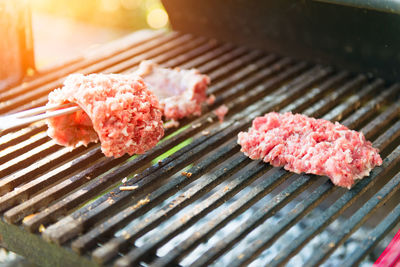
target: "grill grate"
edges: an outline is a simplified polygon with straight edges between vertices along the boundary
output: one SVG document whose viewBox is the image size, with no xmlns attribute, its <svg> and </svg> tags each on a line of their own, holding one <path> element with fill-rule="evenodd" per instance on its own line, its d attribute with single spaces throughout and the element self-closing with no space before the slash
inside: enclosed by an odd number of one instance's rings
<svg viewBox="0 0 400 267">
<path fill-rule="evenodd" d="M 307 265 L 316 266 L 329 259 L 330 255 L 361 226 L 385 203 L 393 201 L 399 188 L 400 130 L 398 95 L 400 88 L 398 84 L 387 85 L 383 80 L 361 74 L 357 75 L 324 66 L 314 65 L 203 38 L 175 33 L 154 33 L 139 41 L 130 36 L 67 66 L 44 74 L 36 79 L 0 93 L 0 114 L 42 105 L 46 102 L 48 92 L 61 85 L 66 74 L 77 71 L 85 74 L 95 72 L 132 72 L 142 59 L 151 59 L 167 67 L 197 68 L 210 76 L 213 82 L 208 92 L 216 95 L 215 104 L 204 108 L 204 115 L 199 118 L 182 120 L 180 130 L 167 130 L 165 139 L 148 153 L 132 157 L 126 156 L 116 159 L 104 158 L 97 143 L 70 151 L 57 145 L 47 137 L 43 122 L 0 136 L 0 210 L 6 222 L 23 228 L 24 233 L 40 237 L 38 242 L 49 242 L 57 244 L 58 254 L 52 254 L 50 260 L 63 260 L 68 267 L 70 248 L 84 259 L 88 257 L 98 264 L 122 266 L 148 263 L 153 266 L 164 266 L 182 263 L 200 245 L 217 236 L 220 231 L 250 209 L 254 209 L 252 216 L 233 227 L 228 235 L 210 244 L 210 249 L 198 255 L 192 266 L 202 266 L 212 263 L 230 251 L 257 228 L 263 233 L 231 261 L 234 266 L 249 264 L 270 247 L 295 225 L 317 210 L 330 198 L 330 206 L 311 224 L 270 261 L 268 265 L 277 266 L 288 262 L 316 236 L 321 233 L 345 211 L 360 199 L 365 203 L 340 226 L 340 231 L 318 249 L 308 260 Z M 300 112 L 310 116 L 341 122 L 351 128 L 361 130 L 382 152 L 384 164 L 374 169 L 369 177 L 362 180 L 350 191 L 335 187 L 325 178 L 290 173 L 263 163 L 251 161 L 241 153 L 236 141 L 237 132 L 248 128 L 255 117 L 274 110 Z M 351 259 L 346 259 L 346 263 L 358 264 L 400 220 L 398 204 L 376 227 Z M 213 110 L 223 103 L 229 107 L 229 114 L 224 123 L 219 123 Z M 119 183 L 125 177 L 129 177 L 127 185 L 137 185 L 139 189 L 131 191 L 119 191 Z M 158 250 L 178 238 L 178 244 L 165 255 L 157 254 Z M 288 209 L 284 216 L 277 224 L 268 220 L 276 213 Z M 46 264 L 40 255 L 26 253 L 40 264 Z M 22 240 L 14 250 L 25 252 Z M 369 198 L 369 191 L 377 194 Z M 192 175 L 184 175 L 183 170 Z"/>
</svg>

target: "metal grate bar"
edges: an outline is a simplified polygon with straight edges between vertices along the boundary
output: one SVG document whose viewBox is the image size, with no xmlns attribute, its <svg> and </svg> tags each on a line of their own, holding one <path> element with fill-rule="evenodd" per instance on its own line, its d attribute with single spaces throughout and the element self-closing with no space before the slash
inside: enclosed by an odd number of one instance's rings
<svg viewBox="0 0 400 267">
<path fill-rule="evenodd" d="M 292 61 L 287 59 L 282 59 L 272 65 L 271 67 L 260 70 L 254 75 L 247 79 L 241 82 L 231 90 L 225 91 L 220 94 L 216 98 L 214 105 L 219 105 L 226 102 L 227 100 L 231 99 L 235 96 L 246 92 L 247 88 L 255 85 L 259 83 L 263 80 L 268 78 L 290 65 L 291 65 Z M 232 76 L 236 79 L 240 79 L 243 73 L 239 73 L 240 74 Z M 264 59 L 264 61 L 268 60 L 269 61 L 273 59 L 272 57 L 268 59 Z M 217 90 L 213 90 L 214 93 L 220 92 Z M 263 59 L 259 60 L 263 62 Z M 258 94 L 261 93 L 257 91 Z"/>
<path fill-rule="evenodd" d="M 390 127 L 388 131 L 387 131 L 379 137 L 376 141 L 377 148 L 378 147 L 385 147 L 389 145 L 390 143 L 390 141 L 394 141 L 396 139 L 400 136 L 400 122 L 396 122 L 393 126 Z"/>
<path fill-rule="evenodd" d="M 357 266 L 368 253 L 390 232 L 391 228 L 392 229 L 399 223 L 400 219 L 400 203 L 389 213 L 389 215 L 384 218 L 379 225 L 374 228 L 368 235 L 368 239 L 367 237 L 360 246 L 356 247 L 353 254 L 349 257 L 344 260 L 349 266 Z"/>
<path fill-rule="evenodd" d="M 331 207 L 327 209 L 321 217 L 317 219 L 298 237 L 276 256 L 269 264 L 272 266 L 278 266 L 286 262 L 306 244 L 312 238 L 331 222 L 340 215 L 341 212 L 357 199 L 359 198 L 361 194 L 372 187 L 375 183 L 377 179 L 374 179 L 381 176 L 390 170 L 400 162 L 400 145 L 386 158 L 381 166 L 375 168 L 370 174 L 370 176 L 366 177 L 360 181 L 350 190 L 344 193 Z"/>
<path fill-rule="evenodd" d="M 36 193 L 44 189 L 48 186 L 53 184 L 67 177 L 71 174 L 71 165 L 75 168 L 80 168 L 87 167 L 90 163 L 94 162 L 103 156 L 99 149 L 92 149 L 91 151 L 75 158 L 72 163 L 72 164 L 64 164 L 50 171 L 43 174 L 42 173 L 43 170 L 40 171 L 41 176 L 24 184 L 19 186 L 18 190 L 14 190 L 0 197 L 0 210 L 4 211 L 10 208 L 15 205 L 19 204 L 25 201 Z M 35 168 L 30 171 L 23 171 L 22 175 L 30 177 L 35 177 L 37 171 Z"/>
<path fill-rule="evenodd" d="M 241 62 L 241 64 L 234 64 L 231 62 L 228 66 L 224 65 L 228 61 L 238 57 L 239 51 L 240 53 L 244 52 L 235 50 L 231 52 L 218 58 L 213 60 L 198 68 L 199 70 L 201 69 L 203 73 L 209 73 L 209 75 L 214 82 L 207 91 L 208 94 L 217 93 L 218 90 L 225 89 L 230 85 L 234 85 L 242 79 L 247 75 L 251 73 L 247 71 L 247 66 L 245 65 L 253 61 L 255 59 L 252 57 L 262 57 L 259 64 L 255 65 L 259 68 L 265 68 L 276 60 L 276 56 L 272 55 L 263 56 L 258 53 L 251 53 L 240 56 L 239 58 L 235 60 Z M 185 64 L 188 68 L 192 68 L 198 65 L 192 65 L 192 61 Z M 228 74 L 232 74 L 235 70 L 236 72 L 232 75 L 225 77 Z M 217 65 L 220 68 L 215 69 Z M 240 68 L 239 72 L 237 70 Z M 217 81 L 221 79 L 221 81 Z"/>
<path fill-rule="evenodd" d="M 57 151 L 61 148 L 54 142 L 50 141 L 36 147 L 33 149 L 1 165 L 0 172 L 1 177 L 9 175 L 15 171 L 19 169 L 32 164 L 36 161 L 36 157 L 40 158 Z M 0 184 L 4 181 L 1 179 Z"/>
<path fill-rule="evenodd" d="M 209 52 L 209 56 L 213 56 L 214 58 L 224 53 L 229 54 L 233 52 L 228 53 L 226 53 L 235 47 L 231 44 L 226 44 L 222 46 L 218 47 L 219 44 L 214 40 L 209 40 L 209 41 L 202 45 L 196 48 L 195 48 L 183 53 L 178 53 L 178 54 L 175 58 L 170 59 L 163 64 L 163 66 L 169 68 L 181 65 L 182 64 L 189 61 L 189 60 L 195 58 L 197 59 L 202 58 L 203 60 L 204 56 L 200 57 L 199 56 Z M 155 58 L 158 59 L 159 57 Z"/>
<path fill-rule="evenodd" d="M 310 117 L 310 114 L 315 114 L 316 117 L 320 117 L 339 102 L 341 98 L 355 88 L 357 88 L 368 80 L 366 78 L 364 75 L 358 75 L 355 80 L 354 78 L 351 83 L 345 84 L 347 85 L 340 88 L 339 88 L 330 94 L 329 98 L 321 100 L 311 107 L 307 109 L 302 113 L 306 115 Z M 316 113 L 315 110 L 319 110 L 319 113 Z"/>
<path fill-rule="evenodd" d="M 80 70 L 80 72 L 85 71 L 83 72 L 87 74 L 97 72 L 106 72 L 106 69 L 116 65 L 123 64 L 128 59 L 133 59 L 139 57 L 143 55 L 148 55 L 148 57 L 155 57 L 162 53 L 170 51 L 170 49 L 173 49 L 177 46 L 184 44 L 182 40 L 190 41 L 195 39 L 195 37 L 188 34 L 179 34 L 172 36 L 172 38 L 168 38 L 168 35 L 166 36 L 159 42 L 156 41 L 152 43 L 145 46 L 136 48 L 121 54 L 108 60 L 102 61 L 97 64 L 91 65 L 84 69 Z"/>
<path fill-rule="evenodd" d="M 251 85 L 256 85 L 252 83 L 257 83 L 281 70 L 281 68 L 289 64 L 291 60 L 283 59 L 272 65 L 271 68 L 263 71 L 259 71 L 251 80 Z M 219 105 L 222 103 L 238 97 L 236 96 L 246 91 L 245 83 L 242 83 L 233 89 L 222 93 L 217 97 L 215 101 L 215 105 Z M 260 94 L 265 95 L 271 92 L 266 89 L 264 85 L 258 85 L 246 95 L 252 95 L 249 99 L 253 100 L 259 99 Z M 327 69 L 323 69 L 319 66 L 309 70 L 309 74 L 318 70 L 320 71 L 318 78 L 321 79 L 330 74 L 332 70 L 328 68 Z M 307 79 L 306 83 L 307 82 L 318 82 L 314 78 L 310 76 L 306 78 L 302 76 L 298 78 L 298 79 L 303 80 Z M 298 67 L 300 70 L 306 66 L 299 63 Z M 296 80 L 292 81 L 290 85 L 294 85 L 297 83 L 297 78 Z M 298 71 L 293 71 L 293 75 L 297 74 Z M 282 92 L 284 95 L 285 91 L 283 88 Z M 307 73 L 303 75 L 308 75 Z"/>
<path fill-rule="evenodd" d="M 264 53 L 257 51 L 250 51 L 250 52 L 240 46 L 230 53 L 225 55 L 221 58 L 221 62 L 226 63 L 230 63 L 224 67 L 221 74 L 220 74 L 218 69 L 210 75 L 211 80 L 215 80 L 216 76 L 222 76 L 227 74 L 227 72 L 223 70 L 229 69 L 233 70 L 243 66 L 250 63 L 255 60 L 256 56 L 260 57 L 265 55 Z M 208 71 L 213 70 L 220 64 L 214 60 L 211 60 L 207 62 L 202 62 L 205 64 L 201 66 L 196 62 L 190 62 L 190 65 L 186 64 L 181 67 L 187 68 L 191 66 L 199 66 L 199 70 L 200 72 L 204 73 L 208 73 Z M 242 64 L 238 63 L 241 62 Z"/>
<path fill-rule="evenodd" d="M 331 236 L 330 240 L 325 244 L 317 248 L 314 252 L 311 257 L 306 264 L 308 266 L 318 266 L 327 259 L 332 252 L 340 245 L 356 230 L 360 227 L 362 223 L 366 221 L 373 213 L 375 211 L 387 202 L 387 200 L 393 196 L 400 188 L 400 173 L 398 173 L 377 193 L 367 202 L 349 219 L 343 224 L 341 226 L 338 232 L 333 236 Z"/>
<path fill-rule="evenodd" d="M 212 235 L 230 221 L 235 218 L 261 198 L 272 190 L 274 188 L 268 188 L 262 183 L 256 186 L 249 194 L 237 201 L 236 201 L 214 219 L 209 222 L 194 234 L 181 243 L 172 251 L 152 264 L 152 266 L 163 266 L 175 263 L 196 247 L 202 242 L 205 242 Z M 270 201 L 266 207 L 258 213 L 254 213 L 253 216 L 256 217 L 263 216 L 265 219 L 271 216 L 279 209 L 284 206 L 289 199 L 292 199 L 302 191 L 297 190 L 298 183 L 293 183 Z M 267 178 L 277 180 L 281 183 L 290 175 L 293 175 L 282 169 L 280 169 L 271 177 Z M 301 185 L 305 186 L 310 185 L 313 181 L 309 180 Z M 215 249 L 222 249 L 216 246 L 214 246 L 212 252 L 215 252 Z M 253 199 L 253 194 L 257 197 Z M 282 199 L 288 200 L 283 202 Z"/>
<path fill-rule="evenodd" d="M 4 214 L 4 218 L 7 222 L 11 223 L 15 223 L 21 220 L 26 216 L 31 214 L 40 209 L 44 206 L 72 191 L 81 185 L 85 184 L 94 177 L 112 168 L 114 163 L 120 163 L 126 158 L 120 158 L 113 161 L 114 162 L 109 161 L 98 164 L 94 164 L 93 166 L 89 166 L 84 172 L 73 176 L 53 186 L 40 194 L 33 197 L 28 200 L 23 202 L 18 206 L 14 207 L 6 212 Z"/>
<path fill-rule="evenodd" d="M 0 138 L 0 150 L 6 149 L 8 147 L 17 145 L 22 142 L 23 142 L 27 139 L 45 130 L 47 130 L 46 129 L 43 124 L 35 124 L 33 125 L 32 125 L 17 131 L 16 132 L 8 133 L 3 132 L 3 134 Z"/>
<path fill-rule="evenodd" d="M 244 86 L 248 87 L 248 86 L 256 84 L 258 79 L 264 79 L 271 74 L 262 73 L 258 73 L 249 79 L 243 80 L 248 76 L 253 73 L 257 71 L 263 71 L 259 69 L 261 69 L 265 66 L 270 64 L 277 60 L 277 56 L 271 55 L 267 57 L 257 56 L 258 60 L 253 60 L 251 65 L 247 65 L 243 70 L 232 75 L 230 75 L 232 79 L 241 80 L 241 82 L 238 86 Z M 229 79 L 224 79 L 210 88 L 210 94 L 216 94 L 221 92 L 229 86 Z M 239 65 L 243 64 L 243 59 L 238 59 L 235 61 L 240 63 L 238 64 L 229 64 L 226 68 L 220 69 L 219 74 L 226 75 L 232 73 L 232 69 Z M 284 68 L 293 62 L 284 59 L 279 61 L 275 65 L 275 67 L 280 66 L 279 68 Z M 277 72 L 272 67 L 269 72 Z M 254 54 L 249 54 L 252 56 L 256 56 L 254 52 Z M 249 83 L 250 79 L 252 81 Z"/>
<path fill-rule="evenodd" d="M 221 132 L 203 142 L 202 143 L 180 157 L 162 167 L 159 171 L 152 173 L 144 179 L 137 181 L 136 185 L 143 190 L 156 189 L 160 182 L 160 177 L 165 177 L 174 173 L 181 169 L 195 159 L 198 158 L 207 153 L 214 147 L 221 144 L 235 135 L 242 125 L 238 125 L 238 127 L 232 127 Z M 128 200 L 136 202 L 134 200 L 139 201 L 135 197 L 133 201 L 131 197 L 134 191 L 122 191 L 119 195 L 112 198 L 113 199 L 112 203 L 105 201 L 87 213 L 76 219 L 70 220 L 69 225 L 61 224 L 59 228 L 56 224 L 55 227 L 49 227 L 44 233 L 46 238 L 56 242 L 64 242 L 77 234 L 77 231 L 82 231 L 82 225 L 86 227 L 90 224 L 95 223 L 102 215 L 106 209 L 108 213 Z"/>
<path fill-rule="evenodd" d="M 312 89 L 311 92 L 304 96 L 296 100 L 280 111 L 285 112 L 291 111 L 293 112 L 296 110 L 302 110 L 318 101 L 326 92 L 330 90 L 334 87 L 338 85 L 343 81 L 349 77 L 349 73 L 345 71 L 342 71 L 337 74 L 321 85 Z"/>
<path fill-rule="evenodd" d="M 25 139 L 21 142 L 12 146 L 10 146 L 0 151 L 0 162 L 6 162 L 20 155 L 29 151 L 35 147 L 45 143 L 45 142 L 49 140 L 49 138 L 45 132 L 41 132 L 37 134 L 28 139 Z"/>
<path fill-rule="evenodd" d="M 242 58 L 238 58 L 232 61 L 225 67 L 220 69 L 213 73 L 210 77 L 213 81 L 215 79 L 214 75 L 223 76 L 231 76 L 235 76 L 235 79 L 242 79 L 248 75 L 272 62 L 278 58 L 272 54 L 267 57 L 263 56 L 259 51 L 255 51 Z M 220 91 L 225 88 L 229 85 L 229 79 L 225 79 L 221 81 L 216 83 L 215 83 L 209 88 L 208 93 L 210 94 L 214 94 Z M 241 72 L 235 73 L 231 75 L 233 70 L 234 70 L 241 66 L 246 66 Z M 205 67 L 200 69 L 206 69 L 206 65 Z M 252 65 L 246 65 L 251 64 Z"/>
<path fill-rule="evenodd" d="M 279 209 L 293 199 L 299 194 L 306 189 L 306 187 L 317 181 L 314 179 L 310 179 L 310 177 L 305 175 L 302 176 L 294 175 L 296 177 L 294 182 L 277 195 L 262 208 L 253 214 L 251 219 L 248 220 L 233 231 L 225 238 L 221 240 L 192 264 L 192 266 L 205 266 L 211 263 L 225 252 L 227 251 L 243 238 L 248 233 L 272 215 Z M 244 260 L 244 255 L 249 256 L 252 251 L 247 254 L 241 253 L 237 259 Z M 176 259 L 160 259 L 160 262 L 167 262 Z M 264 233 L 269 234 L 271 227 Z M 234 266 L 240 262 L 231 262 Z M 253 250 L 256 246 L 252 246 Z M 293 223 L 297 222 L 293 220 Z M 169 254 L 167 258 L 170 258 Z"/>
<path fill-rule="evenodd" d="M 164 63 L 163 66 L 184 68 L 188 69 L 192 68 L 196 68 L 202 73 L 208 73 L 209 75 L 213 75 L 213 82 L 223 77 L 217 74 L 218 70 L 226 63 L 231 61 L 235 58 L 245 59 L 251 54 L 247 49 L 243 49 L 237 48 L 232 50 L 229 45 L 223 50 L 224 46 L 222 46 L 208 52 L 209 53 L 201 54 L 197 57 L 193 57 L 186 61 L 172 59 Z M 199 68 L 204 68 L 206 71 L 200 71 Z M 238 66 L 235 70 L 244 67 L 242 66 Z M 212 66 L 208 64 L 212 62 Z"/>
<path fill-rule="evenodd" d="M 218 191 L 209 197 L 200 204 L 195 206 L 192 211 L 187 213 L 184 217 L 172 223 L 162 233 L 152 236 L 151 241 L 136 249 L 132 250 L 123 257 L 114 262 L 116 266 L 130 266 L 138 263 L 150 253 L 154 252 L 156 248 L 164 244 L 171 239 L 177 234 L 188 228 L 208 213 L 222 204 L 225 200 L 230 198 L 246 186 L 272 168 L 262 163 L 258 163 L 257 165 L 243 175 L 238 177 L 226 185 L 226 190 Z M 281 177 L 282 173 L 279 172 L 269 175 L 269 177 L 256 186 L 254 190 L 245 197 L 240 199 L 244 209 L 261 198 L 266 194 L 271 191 L 284 181 Z M 285 172 L 287 176 L 290 173 Z M 232 212 L 232 216 L 236 215 Z"/>
<path fill-rule="evenodd" d="M 231 266 L 246 266 L 274 242 L 286 231 L 295 224 L 322 201 L 332 192 L 333 192 L 335 188 L 331 186 L 331 182 L 327 181 L 312 193 L 287 214 L 286 214 L 284 219 L 280 220 L 276 225 L 267 224 L 262 226 L 262 229 L 265 229 L 265 235 L 259 237 L 257 242 L 253 242 L 250 246 L 237 256 L 235 260 L 231 262 Z M 303 175 L 293 183 L 300 188 L 305 185 L 314 177 L 310 175 Z M 199 260 L 199 264 L 194 266 L 204 266 L 200 263 L 214 260 L 214 255 L 206 253 Z"/>
<path fill-rule="evenodd" d="M 159 54 L 151 59 L 153 61 L 162 65 L 166 67 L 171 67 L 171 64 L 175 62 L 178 64 L 189 61 L 190 59 L 199 57 L 203 54 L 205 50 L 209 50 L 218 48 L 216 41 L 211 41 L 205 42 L 204 38 L 200 38 L 195 40 L 189 44 L 185 44 L 178 47 L 174 48 L 167 52 Z M 105 72 L 110 73 L 120 73 L 127 74 L 131 73 L 137 69 L 141 61 L 146 60 L 145 58 L 141 58 L 143 59 L 132 61 L 135 65 L 128 64 L 129 61 L 123 66 L 120 64 L 113 66 L 109 69 L 105 70 Z M 177 66 L 176 64 L 172 66 Z"/>
<path fill-rule="evenodd" d="M 262 223 L 271 215 L 269 212 L 274 212 L 278 205 L 282 206 L 290 201 L 308 187 L 310 183 L 315 181 L 315 176 L 311 175 L 295 175 L 296 179 L 289 187 L 280 193 L 270 201 L 264 207 L 260 209 L 247 221 L 210 249 L 193 264 L 195 266 L 203 266 L 209 264 L 233 246 L 256 227 Z M 238 265 L 246 264 L 263 250 L 267 245 L 271 244 L 273 233 L 282 233 L 306 214 L 305 209 L 309 206 L 314 207 L 325 198 L 314 194 L 314 197 L 305 199 L 307 203 L 294 209 L 296 212 L 290 214 L 290 217 L 283 219 L 288 223 L 279 223 L 278 228 L 269 226 L 269 230 L 264 232 L 267 234 L 263 238 L 263 242 L 259 240 L 243 253 L 237 257 L 239 257 Z M 377 99 L 372 100 L 376 105 L 367 105 L 371 107 L 371 109 L 382 103 L 387 99 L 380 97 L 378 103 L 375 103 Z M 390 88 L 391 92 L 393 88 L 398 90 L 398 86 Z M 168 254 L 168 258 L 172 257 L 174 253 Z M 169 261 L 163 261 L 163 257 L 159 260 L 166 263 Z M 363 116 L 363 113 L 359 113 L 358 116 Z M 358 118 L 353 118 L 356 123 Z M 202 238 L 198 234 L 196 238 Z M 328 193 L 325 189 L 323 193 Z M 384 94 L 388 97 L 388 93 Z M 274 228 L 274 232 L 270 230 Z"/>
<path fill-rule="evenodd" d="M 67 148 L 63 148 L 59 150 L 52 152 L 47 148 L 43 150 L 44 146 L 40 146 L 35 149 L 40 151 L 39 157 L 43 154 L 47 156 L 39 160 L 33 160 L 32 159 L 33 163 L 27 164 L 25 168 L 3 178 L 0 182 L 0 195 L 4 195 L 6 193 L 12 191 L 16 187 L 26 182 L 35 177 L 44 173 L 49 170 L 54 166 L 64 161 L 75 157 L 81 153 L 85 148 L 81 147 L 75 150 L 71 151 Z M 21 164 L 25 165 L 26 161 Z M 28 158 L 30 153 L 27 154 Z M 56 149 L 59 149 L 58 145 Z M 20 191 L 21 193 L 24 191 Z"/>
<path fill-rule="evenodd" d="M 207 39 L 203 37 L 196 37 L 194 38 L 190 36 L 190 40 L 188 37 L 186 40 L 183 37 L 179 42 L 169 43 L 165 44 L 150 51 L 146 54 L 141 54 L 129 59 L 126 59 L 120 63 L 103 70 L 103 72 L 108 73 L 120 73 L 120 72 L 132 70 L 132 67 L 138 65 L 141 61 L 149 58 L 153 58 L 155 62 L 163 62 L 180 55 L 186 52 L 191 50 L 200 45 L 202 45 L 207 42 Z"/>
<path fill-rule="evenodd" d="M 219 57 L 219 62 L 227 62 L 231 61 L 234 57 L 240 57 L 247 53 L 248 53 L 248 49 L 242 48 L 243 47 L 237 48 L 233 45 L 229 44 L 225 44 L 212 51 L 208 51 L 207 53 L 202 54 L 202 56 L 194 59 L 188 62 L 183 64 L 179 64 L 181 68 L 186 69 L 191 68 L 195 66 L 200 68 L 202 65 L 206 65 L 210 62 L 215 62 L 215 57 Z M 178 64 L 170 64 L 171 67 L 178 66 Z M 217 62 L 215 68 L 221 64 Z M 205 73 L 201 69 L 200 72 Z M 218 56 L 222 55 L 221 57 Z M 214 68 L 209 68 L 212 69 Z"/>
<path fill-rule="evenodd" d="M 267 72 L 271 75 L 274 71 L 272 70 L 278 66 L 278 68 L 283 69 L 291 63 L 284 61 L 279 61 L 270 67 L 269 64 L 273 63 L 278 58 L 273 55 L 267 55 L 269 56 L 264 56 L 259 60 L 254 63 L 255 68 L 249 71 L 249 69 L 247 66 L 234 74 L 210 87 L 209 93 L 214 94 L 218 93 L 224 89 L 229 88 L 229 84 L 230 85 L 234 83 L 241 82 L 233 87 L 236 91 L 239 87 L 245 86 L 246 88 L 250 87 L 255 84 L 259 81 L 259 76 L 255 75 L 243 80 L 242 79 L 249 75 L 256 70 Z M 235 64 L 230 65 L 226 66 L 215 71 L 213 76 L 218 76 L 222 77 L 227 74 L 232 72 L 232 71 L 239 66 Z M 242 61 L 247 60 L 247 58 L 241 58 L 237 59 L 242 62 Z M 224 98 L 224 96 L 219 96 L 220 98 Z M 230 91 L 234 91 L 232 88 L 229 92 Z M 262 76 L 265 78 L 268 76 Z M 252 54 L 249 55 L 252 56 Z"/>
<path fill-rule="evenodd" d="M 393 104 L 387 109 L 377 117 L 370 123 L 363 127 L 360 131 L 364 133 L 367 139 L 368 139 L 377 134 L 380 130 L 377 126 L 378 124 L 379 126 L 380 121 L 390 121 L 397 117 L 398 117 L 400 109 L 400 102 L 399 104 L 398 102 Z"/>
<path fill-rule="evenodd" d="M 327 114 L 322 118 L 336 118 L 333 120 L 340 120 L 343 118 L 342 117 L 346 116 L 350 113 L 355 110 L 360 106 L 362 101 L 366 100 L 369 96 L 383 86 L 383 81 L 379 79 L 378 79 L 370 83 L 366 86 L 361 89 L 363 90 L 358 91 L 357 94 L 350 97 L 340 104 L 338 105 L 334 108 Z"/>
<path fill-rule="evenodd" d="M 389 88 L 380 93 L 379 96 L 370 101 L 365 105 L 358 109 L 346 119 L 342 123 L 350 128 L 354 128 L 354 125 L 362 123 L 368 119 L 379 107 L 388 102 L 388 100 L 395 96 L 400 90 L 400 84 L 394 84 Z M 385 119 L 382 120 L 385 121 Z"/>
<path fill-rule="evenodd" d="M 230 161 L 227 165 L 203 179 L 191 189 L 178 197 L 170 204 L 164 207 L 154 214 L 146 217 L 146 219 L 135 225 L 126 229 L 123 235 L 108 242 L 93 256 L 97 262 L 106 262 L 117 254 L 119 250 L 130 247 L 128 240 L 134 240 L 155 227 L 156 227 L 163 221 L 169 218 L 188 205 L 192 203 L 246 165 L 252 161 L 244 157 L 240 157 Z M 225 146 L 197 166 L 187 171 L 192 174 L 189 180 L 184 174 L 171 181 L 171 185 L 168 184 L 168 189 L 162 188 L 149 195 L 149 199 L 152 200 L 164 194 L 170 195 L 173 191 L 177 191 L 182 188 L 187 184 L 192 182 L 206 172 L 226 158 L 222 156 L 228 151 L 232 154 L 240 151 L 235 142 L 231 142 Z M 72 248 L 76 251 L 82 252 L 83 249 L 87 249 L 94 246 L 98 238 L 105 235 L 104 228 L 99 232 L 97 228 L 94 229 L 72 243 Z M 106 222 L 101 224 L 110 233 L 125 224 L 132 220 L 132 212 L 138 212 L 128 208 L 120 213 L 126 215 L 129 219 L 120 219 L 116 217 L 112 218 Z"/>
</svg>

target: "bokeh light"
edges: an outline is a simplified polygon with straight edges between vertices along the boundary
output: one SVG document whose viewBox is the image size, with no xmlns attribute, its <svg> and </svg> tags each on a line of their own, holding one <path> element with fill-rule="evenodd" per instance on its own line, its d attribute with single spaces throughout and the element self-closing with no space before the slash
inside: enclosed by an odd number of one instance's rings
<svg viewBox="0 0 400 267">
<path fill-rule="evenodd" d="M 109 12 L 115 12 L 119 10 L 120 8 L 120 0 L 101 0 L 101 7 L 104 11 Z"/>
<path fill-rule="evenodd" d="M 165 10 L 157 8 L 150 11 L 147 16 L 147 22 L 150 27 L 155 29 L 159 29 L 162 28 L 166 26 L 168 22 L 168 16 Z"/>
<path fill-rule="evenodd" d="M 43 12 L 51 15 L 70 18 L 79 21 L 88 22 L 95 25 L 123 29 L 136 30 L 146 28 L 151 28 L 156 29 L 168 27 L 169 23 L 167 14 L 164 9 L 160 0 L 77 0 L 30 0 L 31 7 L 33 12 Z"/>
<path fill-rule="evenodd" d="M 36 67 L 41 68 L 66 61 L 85 53 L 102 44 L 139 30 L 148 28 L 152 29 L 169 28 L 169 23 L 168 16 L 160 0 L 56 0 L 29 0 L 32 13 L 35 59 Z"/>
<path fill-rule="evenodd" d="M 128 10 L 132 10 L 136 9 L 140 7 L 142 3 L 142 0 L 121 0 L 121 6 Z"/>
</svg>

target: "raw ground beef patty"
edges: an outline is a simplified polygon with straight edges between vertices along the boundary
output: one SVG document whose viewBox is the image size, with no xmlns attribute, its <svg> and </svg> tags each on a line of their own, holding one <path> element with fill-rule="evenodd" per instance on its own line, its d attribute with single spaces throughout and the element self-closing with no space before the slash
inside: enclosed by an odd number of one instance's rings
<svg viewBox="0 0 400 267">
<path fill-rule="evenodd" d="M 371 142 L 367 141 L 363 134 L 350 129 L 338 123 L 334 123 L 321 119 L 310 118 L 304 115 L 288 113 L 281 114 L 272 112 L 262 117 L 257 117 L 248 132 L 241 132 L 238 136 L 238 143 L 242 146 L 241 151 L 252 159 L 261 159 L 275 166 L 283 166 L 287 170 L 297 173 L 308 173 L 328 176 L 335 185 L 351 188 L 355 180 L 367 176 L 376 165 L 381 165 L 382 161 L 377 149 L 373 148 Z"/>
<path fill-rule="evenodd" d="M 180 119 L 192 115 L 201 115 L 201 104 L 207 100 L 206 91 L 210 80 L 208 76 L 201 74 L 198 70 L 194 69 L 186 70 L 177 68 L 173 69 L 169 69 L 160 67 L 155 63 L 151 61 L 142 61 L 138 69 L 135 73 L 143 78 L 145 82 L 149 85 L 149 89 L 157 96 L 166 119 Z"/>
<path fill-rule="evenodd" d="M 47 120 L 48 128 L 48 135 L 61 145 L 72 147 L 83 145 L 100 140 L 102 152 L 107 156 L 120 157 L 126 153 L 130 155 L 143 153 L 156 145 L 164 133 L 162 119 L 162 114 L 156 97 L 147 87 L 143 80 L 136 75 L 104 74 L 93 74 L 85 76 L 81 74 L 74 74 L 67 77 L 62 88 L 50 92 L 48 105 L 72 102 L 77 104 L 83 109 L 70 115 L 66 115 L 53 118 Z"/>
<path fill-rule="evenodd" d="M 217 116 L 221 124 L 224 120 L 225 116 L 229 111 L 229 108 L 224 104 L 223 104 L 213 111 Z"/>
</svg>

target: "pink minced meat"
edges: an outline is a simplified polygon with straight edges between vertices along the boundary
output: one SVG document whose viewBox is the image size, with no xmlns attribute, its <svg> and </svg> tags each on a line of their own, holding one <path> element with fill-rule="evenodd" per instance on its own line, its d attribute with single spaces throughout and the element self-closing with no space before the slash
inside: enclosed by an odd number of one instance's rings
<svg viewBox="0 0 400 267">
<path fill-rule="evenodd" d="M 335 185 L 350 188 L 354 184 L 354 180 L 367 176 L 374 167 L 383 163 L 377 149 L 372 147 L 371 142 L 367 141 L 362 133 L 351 130 L 338 123 L 334 123 L 321 119 L 310 118 L 304 115 L 288 113 L 281 114 L 272 112 L 262 117 L 257 117 L 248 132 L 241 132 L 238 136 L 238 142 L 242 147 L 241 151 L 252 159 L 261 159 L 275 166 L 283 166 L 287 170 L 297 173 L 308 173 L 328 176 Z"/>
<path fill-rule="evenodd" d="M 71 147 L 83 145 L 100 140 L 102 152 L 107 156 L 120 157 L 126 153 L 130 155 L 143 153 L 156 145 L 164 133 L 162 119 L 162 113 L 156 97 L 147 87 L 143 80 L 135 75 L 93 74 L 85 76 L 81 74 L 73 74 L 66 79 L 63 87 L 50 93 L 48 105 L 68 103 L 70 102 L 78 104 L 83 110 L 68 115 L 47 119 L 48 128 L 48 135 L 61 145 Z"/>
<path fill-rule="evenodd" d="M 142 77 L 149 87 L 157 97 L 163 110 L 164 115 L 166 119 L 179 119 L 193 115 L 201 115 L 201 104 L 207 100 L 206 90 L 210 81 L 209 76 L 201 74 L 197 69 L 184 70 L 178 68 L 170 69 L 160 67 L 155 63 L 151 61 L 142 61 L 138 70 L 134 73 Z"/>
<path fill-rule="evenodd" d="M 228 113 L 229 109 L 225 104 L 223 104 L 213 111 L 217 116 L 221 124 L 223 122 L 226 114 Z"/>
</svg>

